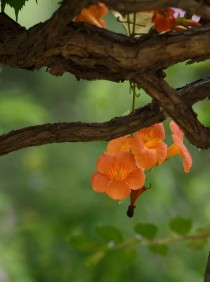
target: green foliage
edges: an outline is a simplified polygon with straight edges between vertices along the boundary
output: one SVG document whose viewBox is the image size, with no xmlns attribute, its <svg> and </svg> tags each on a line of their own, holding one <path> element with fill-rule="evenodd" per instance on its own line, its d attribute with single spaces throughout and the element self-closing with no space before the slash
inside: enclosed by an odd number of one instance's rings
<svg viewBox="0 0 210 282">
<path fill-rule="evenodd" d="M 169 250 L 168 246 L 165 244 L 160 244 L 162 245 L 155 244 L 157 245 L 150 245 L 149 248 L 150 251 L 158 255 L 165 256 L 168 254 L 168 250 Z"/>
<path fill-rule="evenodd" d="M 9 5 L 14 9 L 16 17 L 16 21 L 18 18 L 18 14 L 19 12 L 23 7 L 28 0 L 1 0 L 1 10 L 4 11 L 6 5 Z M 38 1 L 36 0 L 35 0 L 36 2 Z"/>
<path fill-rule="evenodd" d="M 56 144 L 34 148 L 28 148 L 0 158 L 0 272 L 5 274 L 8 281 L 16 282 L 55 281 L 63 282 L 74 281 L 89 282 L 170 281 L 202 281 L 209 247 L 206 243 L 210 235 L 209 227 L 189 232 L 189 222 L 181 220 L 182 232 L 179 227 L 171 230 L 177 234 L 171 234 L 166 227 L 166 222 L 170 222 L 173 214 L 193 217 L 193 226 L 206 226 L 210 220 L 209 193 L 209 151 L 200 152 L 196 149 L 189 147 L 193 155 L 193 169 L 191 174 L 185 175 L 177 164 L 177 159 L 168 161 L 166 165 L 158 167 L 148 175 L 148 181 L 153 183 L 153 187 L 137 205 L 134 218 L 130 220 L 125 216 L 128 203 L 127 199 L 119 205 L 102 195 L 93 193 L 90 184 L 90 176 L 95 168 L 95 161 L 105 147 L 105 141 L 74 144 Z M 87 82 L 83 81 L 77 82 L 74 77 L 68 74 L 56 78 L 44 72 L 28 72 L 3 67 L 0 79 L 1 88 L 0 99 L 0 124 L 1 134 L 16 128 L 43 123 L 63 121 L 104 121 L 124 113 L 130 104 L 131 98 L 128 94 L 128 85 L 101 81 Z M 209 76 L 209 63 L 188 66 L 177 64 L 168 72 L 167 79 L 172 79 L 177 86 L 184 86 L 192 77 L 196 79 L 198 65 Z M 149 100 L 147 96 L 141 95 L 138 106 Z M 209 113 L 200 109 L 206 121 L 209 121 Z M 152 228 L 148 222 L 158 222 L 158 237 L 156 224 Z M 25 4 L 26 13 L 31 13 Z M 172 251 L 168 252 L 169 244 Z M 23 2 L 18 0 L 16 4 Z"/>
<path fill-rule="evenodd" d="M 190 230 L 192 226 L 192 224 L 191 220 L 184 218 L 180 216 L 178 216 L 170 220 L 169 225 L 169 226 L 171 229 L 171 230 L 180 235 L 184 235 L 183 236 L 187 234 Z"/>
<path fill-rule="evenodd" d="M 9 91 L 1 92 L 0 101 L 0 118 L 1 122 L 0 127 L 0 131 L 4 131 L 12 126 L 11 130 L 14 129 L 14 126 L 18 128 L 19 127 L 29 125 L 39 124 L 47 122 L 49 116 L 45 108 L 41 106 L 30 97 L 30 93 L 24 93 L 17 90 L 15 91 Z"/>
<path fill-rule="evenodd" d="M 96 230 L 97 235 L 106 242 L 112 242 L 119 243 L 123 240 L 122 235 L 122 233 L 116 227 L 110 226 L 99 226 L 101 227 L 97 227 Z"/>
<path fill-rule="evenodd" d="M 70 238 L 70 243 L 71 247 L 72 247 L 80 251 L 91 252 L 98 247 L 98 245 L 95 241 L 84 235 L 74 235 L 76 236 L 72 236 L 71 240 Z"/>
<path fill-rule="evenodd" d="M 148 223 L 140 223 L 135 226 L 135 230 L 136 232 L 144 237 L 145 237 L 151 240 L 151 239 L 155 238 L 156 235 L 158 231 L 158 227 L 156 225 Z"/>
</svg>

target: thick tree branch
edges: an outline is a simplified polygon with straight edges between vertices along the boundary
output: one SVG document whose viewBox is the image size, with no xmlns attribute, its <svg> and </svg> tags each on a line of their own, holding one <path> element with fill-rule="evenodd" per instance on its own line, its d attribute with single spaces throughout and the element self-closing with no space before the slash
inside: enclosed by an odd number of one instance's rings
<svg viewBox="0 0 210 282">
<path fill-rule="evenodd" d="M 210 147 L 210 128 L 204 127 L 198 120 L 196 115 L 193 111 L 188 102 L 181 98 L 177 91 L 171 87 L 163 80 L 154 75 L 147 76 L 143 74 L 141 77 L 137 77 L 133 80 L 143 87 L 149 95 L 153 97 L 176 122 L 183 130 L 185 132 L 186 136 L 191 143 L 199 148 L 206 149 Z"/>
<path fill-rule="evenodd" d="M 99 123 L 82 123 L 78 122 L 47 124 L 29 127 L 18 130 L 15 130 L 5 135 L 0 136 L 0 155 L 4 155 L 11 152 L 27 147 L 36 146 L 52 143 L 71 142 L 83 142 L 103 140 L 108 140 L 137 131 L 140 128 L 146 127 L 157 122 L 163 121 L 165 119 L 163 114 L 155 103 L 151 103 L 143 108 L 137 110 L 133 113 L 129 115 L 113 119 L 107 122 Z"/>
<path fill-rule="evenodd" d="M 162 35 L 150 35 L 143 36 L 139 39 L 132 38 L 106 30 L 85 24 L 72 22 L 72 18 L 84 7 L 99 1 L 84 0 L 79 2 L 74 0 L 65 0 L 60 7 L 48 21 L 39 24 L 26 31 L 22 26 L 17 25 L 4 14 L 0 14 L 0 31 L 1 35 L 0 46 L 0 63 L 6 64 L 12 67 L 33 70 L 45 67 L 54 75 L 61 75 L 65 72 L 70 72 L 78 78 L 91 79 L 104 79 L 113 81 L 130 80 L 139 83 L 153 97 L 169 116 L 173 118 L 183 128 L 189 141 L 200 148 L 210 148 L 210 138 L 209 129 L 201 125 L 190 106 L 201 98 L 206 97 L 209 82 L 200 82 L 180 90 L 179 94 L 162 80 L 153 75 L 158 71 L 162 70 L 178 62 L 187 61 L 198 61 L 210 58 L 210 26 L 204 26 L 177 33 L 169 33 Z M 11 132 L 0 138 L 0 154 L 5 154 L 26 147 L 58 142 L 106 140 L 130 133 L 160 121 L 164 120 L 164 115 L 154 103 L 126 117 L 117 118 L 108 122 L 99 124 L 79 123 L 61 123 L 36 126 Z M 156 9 L 165 6 L 181 7 L 192 13 L 196 13 L 210 19 L 209 6 L 201 5 L 200 1 L 187 0 L 183 1 L 168 1 L 164 0 L 150 1 L 116 1 L 106 0 L 105 2 L 109 7 L 124 13 L 134 11 L 149 9 Z M 192 95 L 193 89 L 202 85 L 202 90 L 199 95 Z"/>
<path fill-rule="evenodd" d="M 0 136 L 0 155 L 4 155 L 23 148 L 53 143 L 70 142 L 83 142 L 104 140 L 108 140 L 132 133 L 142 128 L 147 127 L 157 122 L 161 122 L 166 118 L 163 112 L 156 103 L 152 103 L 144 107 L 127 116 L 119 117 L 103 123 L 78 123 L 80 122 L 65 123 L 47 124 L 29 127 L 18 130 L 11 131 L 10 133 Z M 190 105 L 209 96 L 210 88 L 210 79 L 206 79 L 182 88 L 178 91 L 178 95 L 183 101 L 187 100 Z M 202 144 L 202 147 L 207 147 L 207 144 Z"/>
<path fill-rule="evenodd" d="M 131 79 L 134 75 L 166 68 L 178 62 L 189 60 L 202 60 L 210 57 L 210 51 L 209 47 L 210 39 L 210 26 L 193 29 L 184 32 L 167 34 L 163 35 L 145 36 L 139 39 L 134 39 L 92 26 L 70 22 L 64 30 L 58 32 L 56 29 L 48 30 L 49 22 L 35 26 L 28 31 L 22 30 L 18 32 L 10 33 L 6 32 L 2 34 L 0 45 L 0 62 L 13 67 L 32 70 L 47 67 L 53 75 L 61 75 L 65 72 L 71 72 L 79 78 L 88 79 L 104 79 L 118 81 L 126 79 Z"/>
</svg>

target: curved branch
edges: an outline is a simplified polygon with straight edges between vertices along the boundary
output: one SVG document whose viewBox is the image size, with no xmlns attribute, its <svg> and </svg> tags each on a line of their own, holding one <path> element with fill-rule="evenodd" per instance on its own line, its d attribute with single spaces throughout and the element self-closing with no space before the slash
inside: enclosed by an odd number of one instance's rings
<svg viewBox="0 0 210 282">
<path fill-rule="evenodd" d="M 113 139 L 136 131 L 141 128 L 146 127 L 157 122 L 161 122 L 165 119 L 163 114 L 155 103 L 151 103 L 143 108 L 138 109 L 133 113 L 129 115 L 113 119 L 107 122 L 99 123 L 82 123 L 78 122 L 47 124 L 27 127 L 22 129 L 11 131 L 10 133 L 0 136 L 0 155 L 4 155 L 17 150 L 27 147 L 44 145 L 45 144 L 67 142 L 83 142 Z"/>
<path fill-rule="evenodd" d="M 166 117 L 157 104 L 153 102 L 146 106 L 137 110 L 133 113 L 127 116 L 119 117 L 103 123 L 79 123 L 81 122 L 63 123 L 47 124 L 28 127 L 21 129 L 12 131 L 7 134 L 0 136 L 0 155 L 4 155 L 23 148 L 53 143 L 70 142 L 83 142 L 104 140 L 108 140 L 132 133 L 142 128 L 147 127 L 155 123 L 164 121 Z M 179 90 L 180 99 L 187 100 L 190 105 L 209 96 L 210 86 L 210 79 L 206 79 L 187 86 Z M 202 147 L 207 147 L 207 144 L 202 143 Z"/>
<path fill-rule="evenodd" d="M 160 104 L 164 109 L 176 122 L 183 130 L 188 140 L 194 145 L 200 148 L 205 149 L 210 148 L 210 127 L 205 127 L 201 124 L 197 118 L 197 116 L 194 112 L 190 106 L 191 105 L 180 96 L 176 90 L 171 87 L 163 80 L 154 75 L 147 76 L 143 74 L 140 78 L 136 77 L 134 81 L 144 88 L 144 90 Z"/>
<path fill-rule="evenodd" d="M 65 72 L 70 72 L 78 78 L 89 79 L 103 79 L 115 81 L 125 80 L 129 80 L 137 74 L 164 69 L 178 62 L 189 60 L 200 60 L 210 58 L 209 40 L 210 42 L 210 26 L 205 26 L 188 30 L 183 32 L 160 35 L 153 35 L 143 36 L 139 39 L 130 38 L 121 34 L 117 34 L 106 30 L 80 23 L 70 22 L 63 30 L 49 29 L 50 22 L 47 22 L 36 26 L 27 31 L 21 30 L 18 32 L 2 33 L 0 45 L 0 62 L 13 67 L 32 70 L 47 67 L 53 75 L 61 75 Z M 60 22 L 56 23 L 59 27 Z"/>
</svg>

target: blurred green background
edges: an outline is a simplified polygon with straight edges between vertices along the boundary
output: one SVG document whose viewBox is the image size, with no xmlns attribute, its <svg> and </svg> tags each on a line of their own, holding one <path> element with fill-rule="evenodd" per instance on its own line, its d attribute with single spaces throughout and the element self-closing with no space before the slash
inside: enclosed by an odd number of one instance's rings
<svg viewBox="0 0 210 282">
<path fill-rule="evenodd" d="M 193 166 L 189 175 L 184 173 L 181 159 L 177 156 L 148 174 L 147 183 L 152 183 L 152 188 L 141 196 L 137 204 L 134 217 L 130 220 L 126 215 L 127 207 L 129 203 L 128 199 L 118 203 L 109 199 L 106 195 L 93 192 L 90 182 L 91 175 L 95 170 L 96 160 L 106 147 L 106 142 L 93 142 L 89 143 L 66 143 L 23 149 L 0 158 L 0 282 L 89 282 L 166 281 L 171 282 L 202 282 L 210 243 L 193 245 L 182 242 L 170 244 L 168 254 L 158 254 L 147 247 L 133 242 L 140 237 L 136 233 L 136 225 L 140 223 L 152 223 L 158 227 L 157 238 L 162 238 L 174 236 L 167 223 L 177 215 L 190 219 L 193 223 L 192 232 L 198 228 L 208 226 L 210 219 L 209 191 L 210 150 L 200 151 L 186 142 L 193 158 Z M 53 77 L 44 70 L 31 72 L 1 66 L 0 83 L 0 134 L 6 133 L 11 130 L 31 125 L 62 121 L 103 121 L 125 114 L 131 107 L 131 97 L 128 83 L 119 84 L 105 81 L 77 81 L 73 75 L 66 74 L 61 77 Z M 179 87 L 202 77 L 208 77 L 210 73 L 210 61 L 192 65 L 179 64 L 167 70 L 167 79 L 174 86 Z M 47 19 L 57 7 L 57 1 L 40 1 L 39 6 L 33 1 L 29 1 L 19 15 L 19 22 L 26 27 Z M 196 104 L 195 109 L 204 124 L 210 124 L 209 108 L 210 102 L 208 100 Z M 108 28 L 123 33 L 122 27 L 108 14 Z M 143 92 L 137 102 L 137 106 L 141 106 L 151 100 Z M 6 11 L 14 18 L 14 12 L 7 7 Z"/>
</svg>

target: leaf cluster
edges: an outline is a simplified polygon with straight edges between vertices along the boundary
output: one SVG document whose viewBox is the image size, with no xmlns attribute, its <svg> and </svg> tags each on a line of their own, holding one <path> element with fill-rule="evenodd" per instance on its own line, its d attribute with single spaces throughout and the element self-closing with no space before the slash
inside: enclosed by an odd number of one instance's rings
<svg viewBox="0 0 210 282">
<path fill-rule="evenodd" d="M 178 242 L 186 242 L 188 247 L 192 249 L 199 249 L 205 246 L 207 240 L 210 236 L 210 227 L 200 228 L 191 233 L 192 224 L 191 220 L 180 216 L 176 216 L 169 221 L 168 227 L 173 233 L 164 238 L 157 238 L 158 230 L 159 229 L 157 225 L 152 223 L 139 223 L 134 226 L 135 233 L 134 238 L 124 239 L 121 231 L 117 228 L 113 226 L 101 226 L 96 228 L 94 237 L 86 234 L 73 235 L 70 240 L 70 246 L 74 249 L 80 252 L 84 252 L 88 254 L 87 263 L 92 265 L 97 263 L 111 252 L 117 252 L 121 251 L 123 253 L 132 249 L 132 253 L 137 250 L 136 246 L 145 246 L 153 253 L 163 256 L 167 255 L 169 251 L 169 245 Z"/>
</svg>

